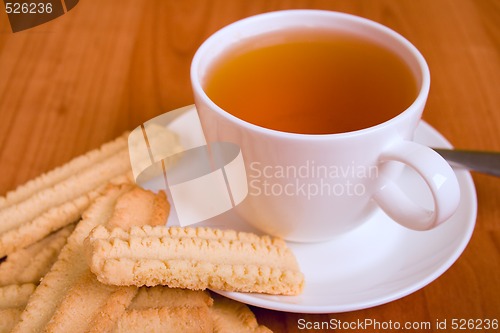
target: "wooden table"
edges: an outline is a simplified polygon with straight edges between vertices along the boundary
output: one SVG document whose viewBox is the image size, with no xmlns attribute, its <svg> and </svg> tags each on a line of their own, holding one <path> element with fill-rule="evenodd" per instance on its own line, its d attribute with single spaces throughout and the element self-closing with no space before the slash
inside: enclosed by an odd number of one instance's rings
<svg viewBox="0 0 500 333">
<path fill-rule="evenodd" d="M 0 12 L 0 193 L 4 193 L 29 179 L 103 143 L 155 116 L 175 108 L 193 103 L 189 75 L 190 61 L 196 49 L 209 35 L 225 25 L 251 15 L 280 9 L 303 8 L 327 9 L 356 14 L 384 24 L 401 33 L 419 48 L 428 61 L 432 77 L 431 90 L 424 118 L 444 135 L 457 147 L 469 149 L 500 150 L 500 3 L 496 0 L 344 1 L 194 0 L 82 0 L 73 10 L 53 21 L 23 32 L 12 33 L 5 12 Z M 402 299 L 373 308 L 348 313 L 315 315 L 295 314 L 252 308 L 261 322 L 276 332 L 306 332 L 298 329 L 298 320 L 327 321 L 333 318 L 344 321 L 354 321 L 369 318 L 380 321 L 425 322 L 455 318 L 474 319 L 500 319 L 500 180 L 489 176 L 474 174 L 479 206 L 476 226 L 472 239 L 462 256 L 446 273 L 424 288 Z"/>
</svg>

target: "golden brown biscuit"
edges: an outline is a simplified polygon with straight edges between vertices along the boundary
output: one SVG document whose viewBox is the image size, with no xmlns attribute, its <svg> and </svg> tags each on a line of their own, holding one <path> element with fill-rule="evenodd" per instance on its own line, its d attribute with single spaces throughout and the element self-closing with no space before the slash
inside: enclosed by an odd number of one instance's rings
<svg viewBox="0 0 500 333">
<path fill-rule="evenodd" d="M 254 234 L 205 228 L 189 228 L 156 226 L 132 227 L 129 231 L 117 227 L 111 230 L 99 225 L 91 233 L 85 243 L 87 258 L 91 271 L 95 273 L 99 281 L 107 284 L 145 286 L 165 285 L 174 288 L 186 288 L 196 290 L 209 288 L 230 291 L 254 292 L 274 294 L 293 295 L 300 293 L 303 287 L 304 279 L 293 254 L 287 247 L 283 240 L 264 236 L 260 237 Z"/>
<path fill-rule="evenodd" d="M 230 333 L 234 332 L 247 333 L 267 333 L 272 331 L 263 325 L 259 325 L 253 313 L 246 305 L 219 295 L 212 293 L 212 296 L 214 300 L 214 305 L 210 310 L 214 323 L 214 333 Z"/>
<path fill-rule="evenodd" d="M 153 308 L 138 310 L 131 310 L 126 312 L 120 319 L 114 332 L 119 333 L 134 333 L 138 332 L 159 333 L 168 332 L 199 333 L 213 333 L 213 321 L 209 314 L 209 309 L 205 307 L 194 308 L 176 307 L 161 307 L 159 308 Z"/>
<path fill-rule="evenodd" d="M 11 332 L 12 329 L 16 324 L 19 320 L 21 314 L 23 310 L 23 308 L 7 308 L 5 309 L 0 309 L 0 333 L 6 333 Z"/>
<path fill-rule="evenodd" d="M 117 322 L 137 292 L 137 288 L 133 287 L 120 287 L 105 285 L 97 281 L 92 273 L 87 270 L 80 279 L 76 281 L 64 297 L 44 329 L 47 332 L 57 333 L 72 332 L 72 333 L 85 332 L 112 332 Z"/>
<path fill-rule="evenodd" d="M 31 283 L 38 284 L 43 276 L 47 273 L 54 262 L 55 262 L 60 251 L 65 244 L 68 237 L 74 229 L 74 225 L 70 225 L 50 235 L 26 248 L 17 251 L 10 254 L 4 262 L 0 263 L 0 286 L 12 284 L 18 284 Z"/>
<path fill-rule="evenodd" d="M 0 287 L 0 309 L 15 308 L 24 307 L 26 304 L 29 298 L 35 289 L 35 285 L 31 283 L 19 285 L 16 284 Z"/>
<path fill-rule="evenodd" d="M 210 315 L 209 308 L 214 303 L 208 292 L 183 289 L 173 289 L 166 287 L 158 286 L 149 288 L 145 287 L 139 288 L 139 292 L 123 315 L 118 321 L 115 332 L 213 332 L 213 319 Z"/>
<path fill-rule="evenodd" d="M 97 195 L 100 191 L 94 191 L 56 207 L 50 209 L 39 216 L 4 232 L 0 232 L 0 256 L 11 254 L 33 244 L 42 239 L 54 231 L 59 229 L 69 224 L 76 222 L 80 217 L 82 212 Z"/>
<path fill-rule="evenodd" d="M 124 133 L 121 137 L 71 161 L 25 184 L 10 192 L 4 197 L 0 197 L 0 258 L 13 252 L 28 246 L 47 236 L 54 231 L 79 220 L 82 213 L 96 197 L 106 184 L 111 183 L 119 184 L 125 181 L 132 183 L 133 179 L 129 151 L 137 151 L 137 147 L 129 146 L 128 133 Z M 162 133 L 159 137 L 168 140 L 161 145 L 163 155 L 180 151 L 177 136 L 171 132 L 160 126 L 152 126 L 150 133 Z M 173 163 L 175 159 L 169 159 L 166 163 Z"/>
<path fill-rule="evenodd" d="M 130 184 L 123 184 L 119 186 L 109 186 L 84 213 L 82 218 L 68 240 L 59 257 L 34 293 L 21 317 L 19 324 L 15 327 L 14 332 L 37 331 L 61 332 L 112 331 L 117 321 L 136 293 L 136 287 L 120 287 L 104 285 L 96 280 L 95 276 L 90 273 L 83 257 L 83 240 L 95 226 L 106 224 L 110 222 L 127 227 L 135 223 L 139 225 L 156 222 L 159 215 L 166 217 L 166 214 L 151 212 L 144 214 L 142 210 L 154 207 L 168 212 L 168 205 L 164 199 L 164 193 L 153 194 Z M 133 197 L 134 201 L 130 202 Z"/>
<path fill-rule="evenodd" d="M 110 295 L 105 303 L 94 316 L 93 320 L 89 324 L 88 333 L 98 333 L 113 332 L 115 329 L 118 321 L 124 314 L 127 308 L 130 304 L 132 300 L 137 293 L 138 288 L 134 287 L 117 287 L 117 289 Z M 94 283 L 99 283 L 93 275 Z"/>
<path fill-rule="evenodd" d="M 123 194 L 118 200 L 115 206 L 112 217 L 107 224 L 110 227 L 120 227 L 125 229 L 132 226 L 151 225 L 165 225 L 166 223 L 170 208 L 164 191 L 160 191 L 156 194 L 138 187 L 134 187 L 131 191 Z"/>
<path fill-rule="evenodd" d="M 85 211 L 81 222 L 79 222 L 72 234 L 68 238 L 67 243 L 63 248 L 57 260 L 44 278 L 31 297 L 18 323 L 12 331 L 21 333 L 28 332 L 39 332 L 43 331 L 55 313 L 68 292 L 75 284 L 79 280 L 88 272 L 88 267 L 85 262 L 83 255 L 83 241 L 95 226 L 106 223 L 110 218 L 112 214 L 114 206 L 119 196 L 131 189 L 131 185 L 123 185 L 121 186 L 109 186 L 103 191 L 102 196 L 98 197 L 88 210 Z"/>
<path fill-rule="evenodd" d="M 35 285 L 30 283 L 26 284 L 18 285 L 11 285 L 0 287 L 0 333 L 10 332 L 17 322 L 30 296 L 35 289 Z"/>
<path fill-rule="evenodd" d="M 244 304 L 230 300 L 219 295 L 213 294 L 214 299 L 211 298 L 208 292 L 182 289 L 172 289 L 167 287 L 158 286 L 154 287 L 140 287 L 139 292 L 118 322 L 115 332 L 204 332 L 227 333 L 239 332 L 246 333 L 258 333 L 271 332 L 268 328 L 259 324 L 250 309 Z"/>
<path fill-rule="evenodd" d="M 5 232 L 14 228 L 35 218 L 48 210 L 80 197 L 106 183 L 111 179 L 130 170 L 128 159 L 128 153 L 126 149 L 122 150 L 104 160 L 77 172 L 50 187 L 40 190 L 22 201 L 12 205 L 4 207 L 0 212 L 0 219 L 2 223 L 0 226 L 0 232 Z"/>
<path fill-rule="evenodd" d="M 103 161 L 98 169 L 91 168 L 49 188 L 42 190 L 26 200 L 0 210 L 0 251 L 0 257 L 28 246 L 42 239 L 54 231 L 79 220 L 82 213 L 99 194 L 108 182 L 116 184 L 131 183 L 130 173 L 127 169 L 127 155 L 125 151 Z M 113 165 L 106 164 L 110 159 Z M 100 173 L 103 169 L 108 171 Z M 91 177 L 94 181 L 88 181 Z"/>
<path fill-rule="evenodd" d="M 172 307 L 209 307 L 213 305 L 213 300 L 208 292 L 204 291 L 196 291 L 187 289 L 171 288 L 160 286 L 154 287 L 141 287 L 130 305 L 129 305 L 128 310 L 139 310 L 151 308 Z"/>
</svg>

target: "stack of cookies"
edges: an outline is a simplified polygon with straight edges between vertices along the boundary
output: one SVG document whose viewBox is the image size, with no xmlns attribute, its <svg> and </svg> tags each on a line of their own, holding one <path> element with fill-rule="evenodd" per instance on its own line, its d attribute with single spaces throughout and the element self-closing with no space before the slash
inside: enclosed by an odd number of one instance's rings
<svg viewBox="0 0 500 333">
<path fill-rule="evenodd" d="M 268 332 L 267 328 L 258 324 L 252 312 L 245 305 L 208 292 L 206 288 L 222 290 L 290 295 L 300 294 L 303 286 L 303 276 L 293 255 L 282 240 L 241 232 L 203 228 L 165 227 L 170 208 L 164 192 L 153 193 L 137 187 L 131 179 L 126 134 L 117 139 L 27 183 L 0 199 L 0 259 L 0 328 L 0 332 Z"/>
</svg>

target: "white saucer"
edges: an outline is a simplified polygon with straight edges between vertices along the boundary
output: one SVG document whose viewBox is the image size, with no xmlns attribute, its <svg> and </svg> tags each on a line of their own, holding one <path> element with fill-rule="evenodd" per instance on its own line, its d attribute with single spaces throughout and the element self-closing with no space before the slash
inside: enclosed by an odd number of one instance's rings
<svg viewBox="0 0 500 333">
<path fill-rule="evenodd" d="M 298 296 L 277 296 L 258 294 L 214 291 L 229 298 L 259 307 L 282 311 L 302 313 L 331 313 L 358 310 L 386 303 L 403 297 L 425 286 L 443 274 L 458 258 L 464 250 L 473 232 L 476 217 L 477 203 L 474 184 L 469 173 L 463 170 L 456 170 L 461 189 L 461 201 L 458 210 L 452 218 L 434 230 L 422 232 L 412 231 L 399 226 L 380 211 L 364 224 L 350 233 L 328 242 L 317 244 L 288 243 L 298 260 L 301 269 L 305 275 L 306 284 L 302 294 Z M 186 147 L 198 146 L 204 142 L 196 112 L 193 107 L 168 126 L 180 135 L 182 144 Z M 429 193 L 422 181 L 410 170 L 405 170 L 399 180 L 399 184 L 410 191 L 414 199 L 426 206 L 429 202 Z M 421 122 L 417 130 L 415 141 L 434 147 L 452 147 L 446 139 L 425 122 Z M 255 231 L 231 211 L 203 223 L 203 225 L 247 231 Z M 178 224 L 174 216 L 168 220 L 168 225 Z"/>
</svg>

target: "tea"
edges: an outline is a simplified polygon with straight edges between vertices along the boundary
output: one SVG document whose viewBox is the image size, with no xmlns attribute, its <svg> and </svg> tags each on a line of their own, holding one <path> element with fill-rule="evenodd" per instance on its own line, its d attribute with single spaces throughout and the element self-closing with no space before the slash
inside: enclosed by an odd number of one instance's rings
<svg viewBox="0 0 500 333">
<path fill-rule="evenodd" d="M 370 41 L 352 36 L 314 32 L 309 34 L 291 33 L 287 36 L 268 36 L 266 44 L 262 42 L 262 37 L 258 40 L 248 41 L 232 50 L 208 73 L 204 88 L 210 99 L 223 109 L 237 117 L 251 123 L 267 128 L 288 132 L 308 134 L 326 134 L 347 132 L 362 129 L 381 123 L 394 117 L 410 106 L 418 94 L 417 85 L 410 69 L 398 56 L 391 51 Z"/>
</svg>

